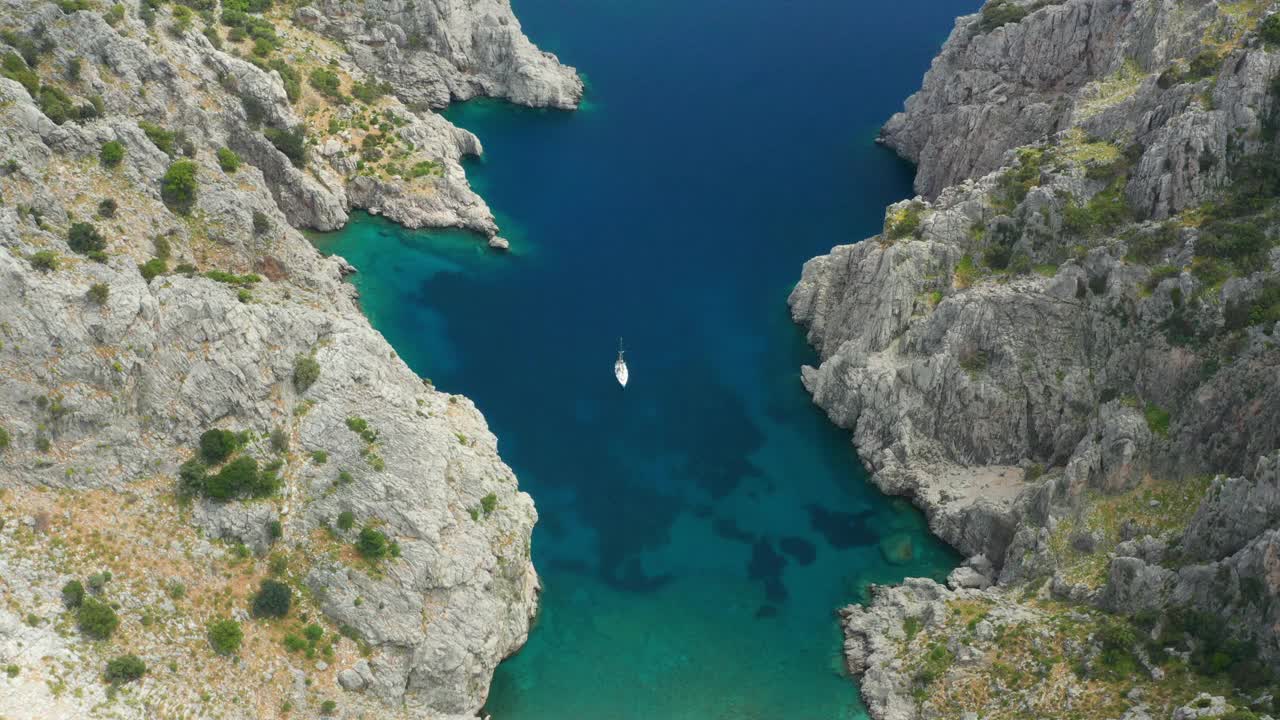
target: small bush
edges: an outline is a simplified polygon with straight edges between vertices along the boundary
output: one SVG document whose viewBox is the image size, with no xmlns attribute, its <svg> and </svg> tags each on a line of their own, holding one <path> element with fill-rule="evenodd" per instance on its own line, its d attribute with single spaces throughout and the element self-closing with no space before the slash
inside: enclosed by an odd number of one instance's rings
<svg viewBox="0 0 1280 720">
<path fill-rule="evenodd" d="M 125 16 L 125 7 L 121 4 L 115 4 L 103 15 L 104 19 L 109 25 L 114 26 L 123 20 Z"/>
<path fill-rule="evenodd" d="M 281 538 L 283 534 L 283 530 L 282 523 L 278 520 L 273 520 L 268 523 L 268 534 L 271 540 L 277 540 Z"/>
<path fill-rule="evenodd" d="M 291 103 L 297 102 L 301 96 L 301 77 L 297 70 L 281 59 L 274 59 L 266 63 L 268 68 L 276 71 L 279 75 L 288 99 Z"/>
<path fill-rule="evenodd" d="M 372 104 L 383 96 L 392 93 L 392 86 L 388 83 L 381 83 L 375 80 L 371 80 L 366 82 L 355 82 L 352 86 L 352 94 L 356 99 L 366 103 Z"/>
<path fill-rule="evenodd" d="M 215 652 L 221 655 L 229 655 L 237 653 L 240 648 L 243 638 L 243 632 L 239 623 L 231 619 L 221 619 L 209 624 L 208 635 L 210 643 Z"/>
<path fill-rule="evenodd" d="M 166 204 L 181 214 L 189 213 L 196 200 L 197 192 L 197 165 L 189 160 L 180 160 L 173 163 L 166 172 L 162 179 L 162 197 Z"/>
<path fill-rule="evenodd" d="M 283 426 L 276 426 L 272 431 L 270 438 L 271 445 L 274 451 L 280 453 L 284 453 L 288 451 L 290 444 L 289 434 Z"/>
<path fill-rule="evenodd" d="M 204 484 L 204 494 L 208 497 L 220 500 L 228 500 L 247 492 L 253 492 L 259 482 L 258 462 L 249 456 L 242 456 L 224 465 L 218 473 L 206 476 Z"/>
<path fill-rule="evenodd" d="M 106 585 L 112 578 L 112 574 L 108 571 L 104 571 L 91 575 L 88 579 L 89 589 L 96 594 L 100 593 L 105 589 Z"/>
<path fill-rule="evenodd" d="M 344 531 L 351 530 L 354 526 L 355 517 L 352 511 L 343 511 L 337 516 L 336 525 L 339 529 Z"/>
<path fill-rule="evenodd" d="M 82 633 L 91 638 L 101 640 L 107 639 L 112 635 L 119 625 L 119 620 L 114 610 L 107 604 L 93 597 L 85 597 L 80 606 L 77 613 L 77 624 Z"/>
<path fill-rule="evenodd" d="M 139 271 L 145 281 L 149 282 L 156 277 L 167 272 L 167 264 L 162 258 L 152 258 L 145 263 L 138 266 Z"/>
<path fill-rule="evenodd" d="M 28 260 L 32 267 L 43 272 L 49 272 L 57 269 L 59 260 L 57 255 L 53 251 L 47 250 L 41 250 L 28 256 Z"/>
<path fill-rule="evenodd" d="M 1007 0 L 993 0 L 982 7 L 979 28 L 982 32 L 988 32 L 1007 24 L 1016 23 L 1022 20 L 1029 13 L 1026 9 Z"/>
<path fill-rule="evenodd" d="M 86 295 L 90 301 L 98 305 L 105 305 L 108 301 L 110 289 L 108 285 L 104 283 L 93 283 L 90 287 Z"/>
<path fill-rule="evenodd" d="M 1259 34 L 1263 41 L 1270 45 L 1280 45 L 1280 14 L 1272 14 L 1264 19 L 1259 28 Z"/>
<path fill-rule="evenodd" d="M 304 650 L 308 647 L 307 641 L 302 637 L 295 633 L 287 633 L 284 637 L 282 642 L 287 650 L 291 652 L 300 652 Z"/>
<path fill-rule="evenodd" d="M 497 506 L 498 502 L 497 497 L 495 493 L 490 493 L 481 498 L 481 507 L 485 515 L 487 516 L 493 513 Z"/>
<path fill-rule="evenodd" d="M 268 216 L 264 213 L 258 210 L 254 210 L 252 216 L 252 224 L 254 235 L 263 235 L 271 231 L 273 226 Z"/>
<path fill-rule="evenodd" d="M 102 251 L 106 245 L 105 239 L 93 224 L 85 222 L 76 222 L 71 225 L 68 232 L 68 245 L 74 251 L 81 254 L 87 254 L 94 251 Z"/>
<path fill-rule="evenodd" d="M 1161 436 L 1167 436 L 1169 429 L 1171 417 L 1169 412 L 1149 402 L 1146 406 L 1144 413 L 1146 421 L 1150 430 L 1154 433 Z"/>
<path fill-rule="evenodd" d="M 117 202 L 112 198 L 106 198 L 99 203 L 98 210 L 98 216 L 105 218 L 110 218 L 114 217 L 118 208 Z"/>
<path fill-rule="evenodd" d="M 295 360 L 293 374 L 293 383 L 296 390 L 300 393 L 306 392 L 319 378 L 321 371 L 319 363 L 311 355 L 300 355 Z"/>
<path fill-rule="evenodd" d="M 321 714 L 325 716 L 332 716 L 336 711 L 337 705 L 335 701 L 331 700 L 326 700 L 321 703 L 320 710 Z"/>
<path fill-rule="evenodd" d="M 233 173 L 239 168 L 241 161 L 238 155 L 233 151 L 226 147 L 218 148 L 216 155 L 221 169 L 229 173 Z"/>
<path fill-rule="evenodd" d="M 321 94 L 328 98 L 340 101 L 344 99 L 341 91 L 339 75 L 327 68 L 317 68 L 312 70 L 308 78 L 309 84 Z"/>
<path fill-rule="evenodd" d="M 288 585 L 275 580 L 267 579 L 262 581 L 260 588 L 253 600 L 252 612 L 255 617 L 271 617 L 278 618 L 286 616 L 290 610 L 292 599 L 292 592 Z"/>
<path fill-rule="evenodd" d="M 83 602 L 85 595 L 85 591 L 82 583 L 78 580 L 71 580 L 62 587 L 61 594 L 63 603 L 69 609 L 75 609 L 80 607 Z"/>
<path fill-rule="evenodd" d="M 314 463 L 318 465 L 325 464 L 327 463 L 328 457 L 327 451 L 323 450 L 316 450 L 311 454 L 311 458 Z"/>
<path fill-rule="evenodd" d="M 10 52 L 0 56 L 0 76 L 6 77 L 22 84 L 27 91 L 33 98 L 38 95 L 40 84 L 39 76 L 29 68 L 28 62 L 16 53 Z"/>
<path fill-rule="evenodd" d="M 300 168 L 306 164 L 306 140 L 305 129 L 301 124 L 293 128 L 286 130 L 274 128 L 268 128 L 264 130 L 264 136 L 283 154 L 288 157 L 294 166 Z"/>
<path fill-rule="evenodd" d="M 125 152 L 124 145 L 118 141 L 110 141 L 103 144 L 100 150 L 99 159 L 102 166 L 108 168 L 113 168 L 119 165 L 123 159 Z"/>
<path fill-rule="evenodd" d="M 201 435 L 199 442 L 200 454 L 209 465 L 216 465 L 226 460 L 239 446 L 239 439 L 237 435 L 229 430 L 215 428 L 207 431 Z"/>
<path fill-rule="evenodd" d="M 367 560 L 376 561 L 385 558 L 389 553 L 389 544 L 386 534 L 367 526 L 361 530 L 356 543 L 356 551 Z"/>
<path fill-rule="evenodd" d="M 119 685 L 140 679 L 147 671 L 145 663 L 135 655 L 130 654 L 116 657 L 107 662 L 105 676 L 106 680 L 114 685 Z"/>
<path fill-rule="evenodd" d="M 202 493 L 208 472 L 207 465 L 198 458 L 191 458 L 181 465 L 178 472 L 179 480 L 178 493 L 180 497 L 190 497 Z"/>
<path fill-rule="evenodd" d="M 175 146 L 176 134 L 156 124 L 145 121 L 139 121 L 138 126 L 155 146 L 163 152 L 172 156 L 175 151 Z"/>
<path fill-rule="evenodd" d="M 77 111 L 70 97 L 59 88 L 49 85 L 42 85 L 38 95 L 38 104 L 41 111 L 53 122 L 60 125 L 77 116 Z"/>
<path fill-rule="evenodd" d="M 0 427 L 0 451 L 2 451 L 9 447 L 11 440 L 9 433 L 4 427 Z"/>
</svg>

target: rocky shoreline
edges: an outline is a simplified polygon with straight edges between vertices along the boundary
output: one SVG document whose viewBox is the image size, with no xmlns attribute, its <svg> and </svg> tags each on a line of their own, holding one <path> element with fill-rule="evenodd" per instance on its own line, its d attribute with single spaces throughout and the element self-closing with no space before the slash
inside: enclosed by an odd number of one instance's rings
<svg viewBox="0 0 1280 720">
<path fill-rule="evenodd" d="M 583 91 L 575 72 L 528 42 L 505 1 L 462 7 L 439 2 L 274 6 L 270 3 L 40 2 L 9 0 L 0 9 L 0 419 L 0 714 L 7 718 L 70 717 L 472 717 L 483 705 L 495 665 L 523 645 L 537 605 L 538 579 L 528 549 L 537 511 L 497 452 L 497 442 L 473 404 L 419 379 L 359 312 L 344 260 L 322 257 L 296 228 L 335 229 L 360 207 L 411 227 L 461 227 L 504 245 L 490 210 L 467 184 L 459 159 L 482 151 L 477 139 L 431 111 L 451 101 L 485 94 L 531 105 L 573 108 Z M 294 607 L 283 620 L 259 619 L 260 596 L 271 583 L 286 586 Z M 107 627 L 86 616 L 87 605 L 113 618 Z M 91 603 L 67 594 L 72 583 L 86 585 Z"/>
<path fill-rule="evenodd" d="M 1280 445 L 1280 357 L 1272 339 L 1280 313 L 1272 176 L 1279 54 L 1265 4 L 1076 0 L 1048 4 L 995 1 L 960 19 L 918 91 L 883 129 L 881 140 L 918 165 L 917 198 L 890 206 L 882 234 L 810 261 L 790 298 L 793 319 L 805 326 L 822 364 L 802 369 L 804 385 L 837 425 L 849 429 L 877 487 L 920 505 L 934 532 L 970 558 L 944 588 L 925 579 L 874 589 L 871 604 L 842 609 L 847 660 L 874 718 L 1055 716 L 1066 708 L 1081 717 L 1208 717 L 1199 707 L 1265 716 L 1271 709 L 1279 583 L 1271 569 L 1277 523 L 1275 451 Z M 1224 639 L 1200 637 L 1193 625 L 1231 627 L 1218 667 L 1201 659 Z M 1009 631 L 1036 637 L 1034 652 L 993 638 Z M 1067 638 L 1053 629 L 1073 618 L 1079 632 Z M 1053 641 L 1068 649 L 1054 656 L 1041 647 Z"/>
</svg>

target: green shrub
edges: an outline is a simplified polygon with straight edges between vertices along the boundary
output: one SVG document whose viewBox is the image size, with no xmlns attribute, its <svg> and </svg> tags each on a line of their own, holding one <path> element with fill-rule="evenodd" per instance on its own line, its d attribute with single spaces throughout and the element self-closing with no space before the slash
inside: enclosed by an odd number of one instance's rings
<svg viewBox="0 0 1280 720">
<path fill-rule="evenodd" d="M 93 224 L 85 222 L 76 222 L 71 225 L 68 232 L 68 245 L 74 251 L 81 254 L 86 254 L 92 251 L 102 251 L 106 245 L 105 240 Z"/>
<path fill-rule="evenodd" d="M 105 218 L 113 218 L 118 208 L 117 202 L 112 198 L 105 198 L 99 203 L 98 210 L 98 216 Z"/>
<path fill-rule="evenodd" d="M 9 447 L 11 440 L 9 433 L 4 427 L 0 427 L 0 451 L 2 451 Z"/>
<path fill-rule="evenodd" d="M 266 579 L 261 582 L 259 590 L 253 600 L 252 611 L 254 616 L 259 618 L 268 617 L 280 618 L 286 616 L 290 610 L 292 599 L 292 592 L 288 585 L 272 579 Z"/>
<path fill-rule="evenodd" d="M 999 176 L 997 182 L 998 196 L 993 200 L 993 204 L 998 211 L 1006 214 L 1010 213 L 1024 200 L 1031 189 L 1040 185 L 1042 180 L 1042 165 L 1045 153 L 1041 150 L 1027 148 L 1017 152 L 1017 164 Z"/>
<path fill-rule="evenodd" d="M 271 446 L 273 450 L 279 453 L 284 453 L 288 451 L 290 444 L 290 439 L 288 433 L 283 426 L 276 426 L 272 431 L 270 437 Z"/>
<path fill-rule="evenodd" d="M 216 465 L 227 459 L 240 445 L 238 435 L 228 430 L 215 428 L 207 431 L 200 436 L 199 443 L 201 456 L 209 465 Z"/>
<path fill-rule="evenodd" d="M 383 96 L 392 93 L 392 86 L 388 83 L 380 83 L 374 79 L 366 82 L 354 82 L 352 86 L 352 95 L 357 99 L 363 102 L 371 104 L 375 102 Z"/>
<path fill-rule="evenodd" d="M 331 99 L 342 100 L 343 96 L 341 92 L 340 79 L 336 73 L 326 68 L 314 68 L 308 76 L 309 84 L 321 94 Z"/>
<path fill-rule="evenodd" d="M 145 263 L 138 266 L 140 273 L 145 281 L 149 282 L 154 278 L 167 272 L 167 264 L 162 258 L 152 258 Z"/>
<path fill-rule="evenodd" d="M 481 500 L 481 507 L 485 515 L 487 516 L 493 513 L 497 506 L 498 502 L 496 494 L 491 492 L 483 497 Z"/>
<path fill-rule="evenodd" d="M 314 646 L 316 644 L 323 638 L 324 633 L 323 629 L 319 624 L 311 623 L 304 628 L 304 635 L 309 643 Z"/>
<path fill-rule="evenodd" d="M 103 16 L 105 21 L 113 27 L 125 18 L 125 7 L 121 4 L 117 3 L 110 8 L 108 10 Z"/>
<path fill-rule="evenodd" d="M 311 453 L 312 460 L 315 464 L 319 465 L 327 463 L 328 455 L 325 450 L 317 450 Z"/>
<path fill-rule="evenodd" d="M 1169 412 L 1149 402 L 1145 408 L 1144 414 L 1149 429 L 1154 433 L 1161 436 L 1167 436 L 1169 429 L 1171 417 Z"/>
<path fill-rule="evenodd" d="M 38 75 L 29 68 L 28 62 L 16 53 L 9 52 L 0 57 L 0 76 L 6 77 L 22 84 L 29 94 L 34 98 L 38 96 L 40 81 Z"/>
<path fill-rule="evenodd" d="M 42 250 L 34 253 L 27 257 L 32 267 L 43 272 L 53 271 L 57 269 L 59 260 L 57 255 L 53 251 L 47 250 Z"/>
<path fill-rule="evenodd" d="M 268 524 L 268 534 L 271 540 L 277 540 L 281 538 L 283 534 L 283 528 L 282 523 L 278 520 L 271 520 Z"/>
<path fill-rule="evenodd" d="M 38 94 L 38 104 L 41 111 L 53 122 L 60 125 L 76 116 L 77 111 L 71 99 L 59 88 L 49 85 L 43 85 Z"/>
<path fill-rule="evenodd" d="M 902 239 L 913 235 L 920 226 L 924 207 L 922 203 L 912 202 L 902 211 L 890 219 L 887 224 L 886 233 L 889 239 L 894 240 Z"/>
<path fill-rule="evenodd" d="M 37 450 L 43 453 L 48 453 L 51 449 L 51 441 L 46 435 L 38 435 L 35 440 L 35 446 Z"/>
<path fill-rule="evenodd" d="M 252 216 L 252 224 L 254 235 L 263 235 L 272 230 L 272 223 L 266 214 L 258 210 L 254 210 Z"/>
<path fill-rule="evenodd" d="M 226 147 L 218 148 L 216 155 L 221 169 L 229 173 L 233 173 L 239 168 L 241 161 L 238 155 L 233 151 Z"/>
<path fill-rule="evenodd" d="M 107 604 L 93 597 L 85 597 L 77 610 L 77 624 L 82 633 L 91 638 L 101 640 L 107 639 L 112 635 L 119 625 L 119 620 L 114 610 Z"/>
<path fill-rule="evenodd" d="M 19 666 L 15 664 L 10 664 L 5 667 L 5 671 L 6 675 L 10 678 L 14 678 L 19 675 L 21 670 Z"/>
<path fill-rule="evenodd" d="M 243 633 L 239 623 L 231 619 L 221 619 L 210 623 L 208 630 L 208 637 L 211 645 L 215 652 L 221 655 L 229 655 L 237 653 L 243 640 Z"/>
<path fill-rule="evenodd" d="M 251 457 L 241 456 L 223 466 L 218 473 L 206 476 L 204 483 L 204 494 L 208 497 L 220 500 L 229 500 L 248 491 L 252 491 L 258 484 L 259 476 L 257 461 Z"/>
<path fill-rule="evenodd" d="M 1007 0 L 991 0 L 982 7 L 979 28 L 981 32 L 988 32 L 1004 25 L 1019 22 L 1029 13 L 1025 8 Z"/>
<path fill-rule="evenodd" d="M 178 472 L 179 481 L 178 490 L 179 497 L 189 497 L 199 494 L 203 491 L 208 472 L 206 464 L 198 458 L 191 458 L 181 465 Z"/>
<path fill-rule="evenodd" d="M 1280 14 L 1272 14 L 1265 18 L 1259 27 L 1259 34 L 1263 41 L 1270 45 L 1280 45 Z"/>
<path fill-rule="evenodd" d="M 121 142 L 112 140 L 103 144 L 100 150 L 99 159 L 102 166 L 109 168 L 113 168 L 119 165 L 123 159 L 125 152 L 125 147 Z"/>
<path fill-rule="evenodd" d="M 219 270 L 211 270 L 204 273 L 205 277 L 226 284 L 246 286 L 252 285 L 261 281 L 261 278 L 257 274 L 238 275 Z"/>
<path fill-rule="evenodd" d="M 75 609 L 80 607 L 85 597 L 85 591 L 82 583 L 78 580 L 71 580 L 64 585 L 61 591 L 62 600 L 65 606 L 69 609 Z"/>
<path fill-rule="evenodd" d="M 295 167 L 303 167 L 306 162 L 306 140 L 305 129 L 301 124 L 293 128 L 285 130 L 274 128 L 268 128 L 264 130 L 264 136 L 283 154 L 288 158 Z"/>
<path fill-rule="evenodd" d="M 1150 231 L 1137 232 L 1125 238 L 1128 245 L 1128 257 L 1135 262 L 1150 263 L 1160 259 L 1163 254 L 1170 248 L 1175 247 L 1180 239 L 1180 232 L 1176 223 L 1170 221 L 1162 224 L 1154 230 Z"/>
<path fill-rule="evenodd" d="M 286 649 L 292 652 L 300 652 L 304 650 L 308 647 L 307 641 L 302 637 L 294 633 L 287 633 L 283 639 L 283 643 Z"/>
<path fill-rule="evenodd" d="M 1133 219 L 1133 213 L 1124 194 L 1124 185 L 1122 181 L 1117 181 L 1104 190 L 1094 195 L 1084 207 L 1080 206 L 1073 200 L 1069 202 L 1064 211 L 1064 228 L 1075 235 L 1083 237 L 1095 237 L 1111 230 L 1123 223 Z"/>
<path fill-rule="evenodd" d="M 326 700 L 321 703 L 320 710 L 321 714 L 325 716 L 332 716 L 336 711 L 337 705 L 335 701 L 331 700 Z"/>
<path fill-rule="evenodd" d="M 314 357 L 309 355 L 300 355 L 295 360 L 293 372 L 293 383 L 296 390 L 300 393 L 306 392 L 319 378 L 321 371 L 321 367 Z"/>
<path fill-rule="evenodd" d="M 119 685 L 140 679 L 147 671 L 145 663 L 135 655 L 129 654 L 116 657 L 108 661 L 105 674 L 105 679 L 114 685 Z"/>
<path fill-rule="evenodd" d="M 162 179 L 162 197 L 166 204 L 181 214 L 187 214 L 194 204 L 197 196 L 197 165 L 189 160 L 179 160 L 170 165 Z"/>
<path fill-rule="evenodd" d="M 104 571 L 95 573 L 88 578 L 89 589 L 96 594 L 100 594 L 105 588 L 107 583 L 112 579 L 112 575 L 110 571 Z"/>
<path fill-rule="evenodd" d="M 279 74 L 288 99 L 291 103 L 295 103 L 301 98 L 301 77 L 297 70 L 281 59 L 273 59 L 265 64 L 269 69 L 274 70 Z"/>
<path fill-rule="evenodd" d="M 139 121 L 138 126 L 155 146 L 163 152 L 169 155 L 173 155 L 175 150 L 175 141 L 176 137 L 175 133 L 153 123 L 146 121 Z"/>
<path fill-rule="evenodd" d="M 375 561 L 385 558 L 389 553 L 389 545 L 387 537 L 384 533 L 366 525 L 361 531 L 356 543 L 356 551 L 367 560 Z"/>
<path fill-rule="evenodd" d="M 351 530 L 354 526 L 355 517 L 351 511 L 343 511 L 337 516 L 336 525 L 339 529 L 344 531 Z"/>
</svg>

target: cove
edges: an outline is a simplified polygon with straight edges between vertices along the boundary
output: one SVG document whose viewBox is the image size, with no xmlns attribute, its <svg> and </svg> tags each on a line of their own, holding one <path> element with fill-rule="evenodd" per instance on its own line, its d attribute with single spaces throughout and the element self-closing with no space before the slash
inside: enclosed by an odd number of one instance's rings
<svg viewBox="0 0 1280 720">
<path fill-rule="evenodd" d="M 788 316 L 785 299 L 805 259 L 879 231 L 885 204 L 910 195 L 911 168 L 872 142 L 876 129 L 916 86 L 957 15 L 975 10 L 977 1 L 905 0 L 893 4 L 829 0 L 637 0 L 523 0 L 515 8 L 531 38 L 588 77 L 588 101 L 578 113 L 527 110 L 482 100 L 450 108 L 450 119 L 480 136 L 487 155 L 467 167 L 470 180 L 496 211 L 513 253 L 497 256 L 465 232 L 404 230 L 378 218 L 357 214 L 344 230 L 315 238 L 320 249 L 351 261 L 366 315 L 414 369 L 442 389 L 473 397 L 499 438 L 501 451 L 539 507 L 532 552 L 543 581 L 542 610 L 526 648 L 498 668 L 486 710 L 499 720 L 865 718 L 853 685 L 844 674 L 836 607 L 864 598 L 867 585 L 914 576 L 945 577 L 958 558 L 930 535 L 917 510 L 870 487 L 845 430 L 834 428 L 812 404 L 797 378 L 800 365 L 816 360 Z M 626 343 L 632 383 L 622 391 L 611 374 L 619 335 Z"/>
</svg>

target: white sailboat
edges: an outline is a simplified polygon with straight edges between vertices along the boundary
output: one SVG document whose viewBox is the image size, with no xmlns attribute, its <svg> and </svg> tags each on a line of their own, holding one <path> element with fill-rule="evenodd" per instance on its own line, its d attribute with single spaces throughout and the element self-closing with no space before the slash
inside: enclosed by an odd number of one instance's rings
<svg viewBox="0 0 1280 720">
<path fill-rule="evenodd" d="M 614 368 L 615 376 L 620 385 L 625 388 L 629 378 L 629 372 L 623 356 L 624 352 L 622 348 L 622 342 L 620 337 L 618 356 Z"/>
</svg>

